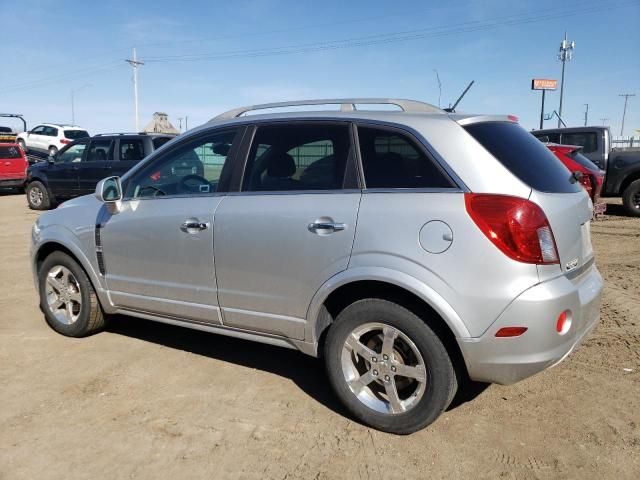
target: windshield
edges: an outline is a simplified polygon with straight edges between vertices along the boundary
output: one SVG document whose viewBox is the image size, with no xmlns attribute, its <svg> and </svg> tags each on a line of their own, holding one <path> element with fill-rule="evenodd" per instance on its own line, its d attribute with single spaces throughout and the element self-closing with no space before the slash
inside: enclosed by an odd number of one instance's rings
<svg viewBox="0 0 640 480">
<path fill-rule="evenodd" d="M 84 130 L 64 130 L 64 134 L 65 138 L 70 139 L 74 139 L 85 138 L 90 136 L 88 132 Z"/>
<path fill-rule="evenodd" d="M 572 193 L 579 192 L 581 187 L 575 183 L 570 183 L 570 174 L 560 160 L 542 143 L 534 136 L 515 123 L 509 122 L 483 122 L 469 125 L 465 128 L 477 141 L 518 178 L 532 188 L 541 192 L 554 193 Z"/>
</svg>

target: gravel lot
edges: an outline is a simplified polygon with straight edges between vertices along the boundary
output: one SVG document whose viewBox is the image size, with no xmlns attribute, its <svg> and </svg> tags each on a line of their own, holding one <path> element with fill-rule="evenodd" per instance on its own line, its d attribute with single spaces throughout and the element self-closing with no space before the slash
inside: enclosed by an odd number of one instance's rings
<svg viewBox="0 0 640 480">
<path fill-rule="evenodd" d="M 606 280 L 601 323 L 583 345 L 559 366 L 511 387 L 493 386 L 466 392 L 466 402 L 460 401 L 428 429 L 404 438 L 368 429 L 348 418 L 329 390 L 320 362 L 296 352 L 126 317 L 116 318 L 107 331 L 81 341 L 57 335 L 44 323 L 30 275 L 28 257 L 29 231 L 38 214 L 28 210 L 24 196 L 0 193 L 0 396 L 0 479 L 75 478 L 236 478 L 259 479 L 393 478 L 640 479 L 640 219 L 625 218 L 615 201 L 609 205 L 610 213 L 592 227 L 598 266 Z"/>
</svg>

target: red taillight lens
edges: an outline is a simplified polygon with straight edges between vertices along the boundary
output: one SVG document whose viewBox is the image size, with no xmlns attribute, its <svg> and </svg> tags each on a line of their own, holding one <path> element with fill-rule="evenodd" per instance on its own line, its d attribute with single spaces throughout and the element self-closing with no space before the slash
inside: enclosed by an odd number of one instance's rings
<svg viewBox="0 0 640 480">
<path fill-rule="evenodd" d="M 72 143 L 72 140 L 65 139 L 61 139 L 59 143 L 66 144 Z"/>
<path fill-rule="evenodd" d="M 517 197 L 501 195 L 466 193 L 465 200 L 467 212 L 476 224 L 492 243 L 509 257 L 520 262 L 538 264 L 558 264 L 559 260 L 554 236 L 546 216 L 539 206 L 529 200 Z"/>
<path fill-rule="evenodd" d="M 579 182 L 585 189 L 590 197 L 592 197 L 593 187 L 592 183 L 591 178 L 589 175 L 583 174 L 579 181 Z"/>
</svg>

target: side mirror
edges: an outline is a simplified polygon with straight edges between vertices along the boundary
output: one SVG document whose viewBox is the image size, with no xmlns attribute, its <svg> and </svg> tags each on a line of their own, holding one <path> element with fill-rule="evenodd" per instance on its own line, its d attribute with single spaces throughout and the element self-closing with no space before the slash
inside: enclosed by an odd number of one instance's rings
<svg viewBox="0 0 640 480">
<path fill-rule="evenodd" d="M 52 155 L 49 155 L 47 158 L 47 162 L 50 164 L 56 163 L 55 162 L 56 157 Z"/>
<path fill-rule="evenodd" d="M 108 177 L 98 182 L 95 192 L 95 196 L 100 202 L 108 204 L 114 204 L 122 199 L 122 188 L 120 178 L 121 177 L 114 176 Z"/>
</svg>

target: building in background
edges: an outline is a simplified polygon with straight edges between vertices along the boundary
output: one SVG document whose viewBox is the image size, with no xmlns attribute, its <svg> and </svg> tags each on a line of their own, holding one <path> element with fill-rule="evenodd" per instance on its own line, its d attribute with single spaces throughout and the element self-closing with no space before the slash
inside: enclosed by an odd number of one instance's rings
<svg viewBox="0 0 640 480">
<path fill-rule="evenodd" d="M 159 112 L 155 112 L 153 115 L 153 119 L 147 124 L 143 130 L 144 132 L 149 133 L 180 134 L 180 132 L 169 122 L 167 113 Z"/>
</svg>

